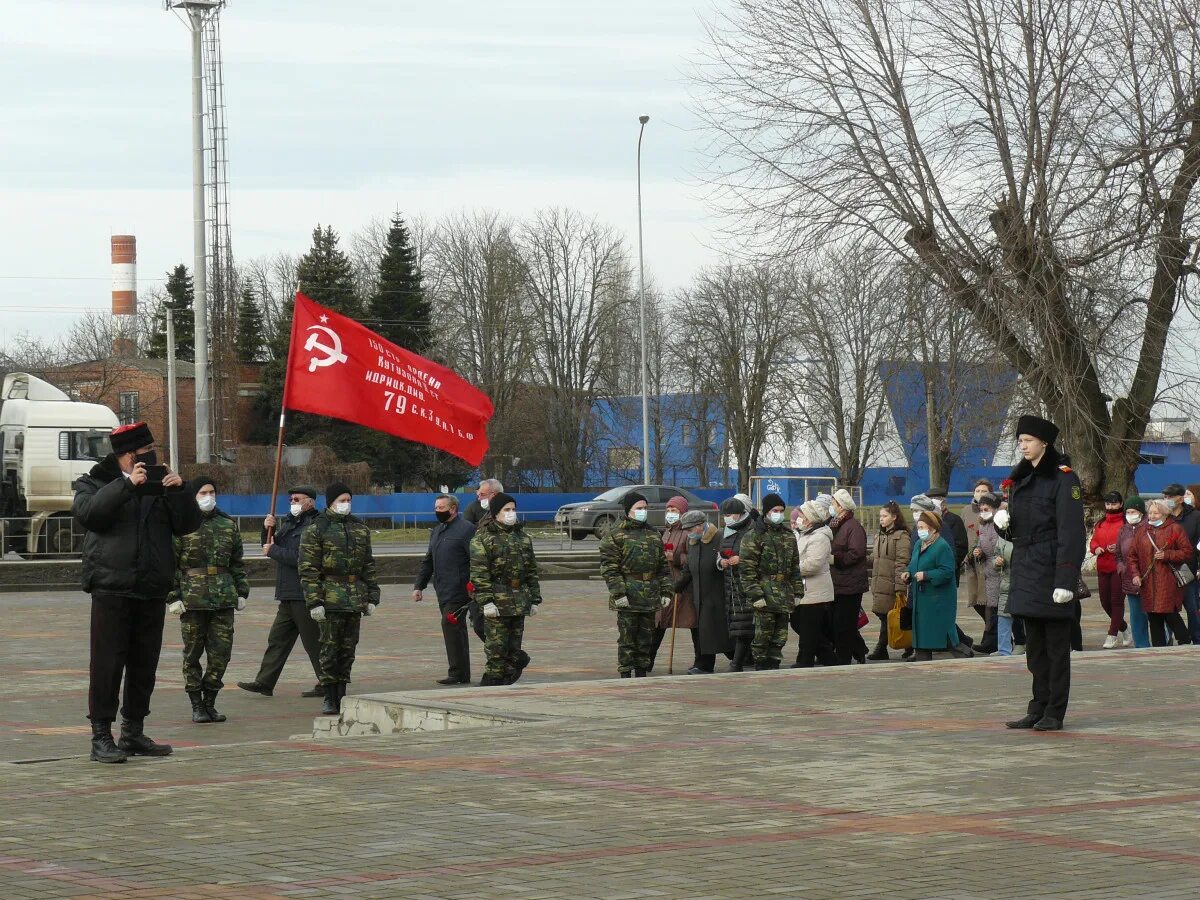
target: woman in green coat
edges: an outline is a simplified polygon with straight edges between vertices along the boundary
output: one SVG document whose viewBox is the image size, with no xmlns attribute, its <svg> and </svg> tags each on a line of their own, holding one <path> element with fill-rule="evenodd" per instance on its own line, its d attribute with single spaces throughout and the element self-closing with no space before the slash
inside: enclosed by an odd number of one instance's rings
<svg viewBox="0 0 1200 900">
<path fill-rule="evenodd" d="M 934 651 L 949 650 L 959 656 L 971 656 L 973 651 L 959 643 L 956 624 L 957 598 L 954 552 L 940 536 L 941 517 L 933 512 L 925 511 L 920 514 L 917 523 L 917 543 L 913 548 L 911 560 L 903 579 L 910 587 L 910 604 L 913 610 L 913 646 L 915 653 L 908 661 L 930 661 Z"/>
</svg>

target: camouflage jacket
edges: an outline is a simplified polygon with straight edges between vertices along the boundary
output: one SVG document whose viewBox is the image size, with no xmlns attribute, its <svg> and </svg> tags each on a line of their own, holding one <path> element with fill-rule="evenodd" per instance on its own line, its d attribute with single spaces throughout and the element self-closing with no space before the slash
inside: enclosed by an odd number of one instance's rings
<svg viewBox="0 0 1200 900">
<path fill-rule="evenodd" d="M 786 525 L 765 522 L 761 529 L 752 531 L 742 543 L 740 568 L 744 593 L 751 604 L 759 600 L 766 600 L 768 610 L 775 612 L 791 612 L 795 600 L 804 597 L 804 585 L 799 566 L 799 554 L 794 534 Z"/>
<path fill-rule="evenodd" d="M 249 586 L 243 566 L 243 541 L 236 522 L 218 509 L 210 513 L 201 513 L 202 521 L 200 528 L 194 532 L 173 538 L 176 558 L 175 585 L 168 598 L 168 603 L 182 599 L 187 610 L 211 610 L 235 607 L 239 597 L 249 597 Z"/>
<path fill-rule="evenodd" d="M 304 531 L 300 544 L 298 569 L 307 609 L 323 604 L 328 612 L 363 612 L 368 603 L 378 605 L 380 598 L 369 528 L 363 521 L 353 516 L 340 516 L 325 510 Z"/>
<path fill-rule="evenodd" d="M 648 525 L 628 518 L 612 528 L 600 544 L 601 573 L 609 590 L 609 608 L 616 610 L 615 601 L 624 595 L 629 601 L 629 610 L 637 612 L 655 612 L 661 607 L 661 598 L 673 596 L 673 588 L 661 538 L 657 531 Z"/>
<path fill-rule="evenodd" d="M 474 590 L 474 600 L 480 607 L 493 602 L 498 608 L 501 616 L 526 616 L 532 606 L 542 603 L 539 576 L 531 539 L 525 534 L 521 525 L 504 526 L 489 517 L 484 519 L 470 542 L 470 575 Z"/>
</svg>

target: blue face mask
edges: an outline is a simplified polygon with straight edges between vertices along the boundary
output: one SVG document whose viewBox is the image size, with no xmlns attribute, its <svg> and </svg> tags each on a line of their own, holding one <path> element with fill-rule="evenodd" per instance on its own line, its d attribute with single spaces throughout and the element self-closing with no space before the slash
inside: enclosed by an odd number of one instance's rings
<svg viewBox="0 0 1200 900">
<path fill-rule="evenodd" d="M 692 532 L 688 534 L 688 539 L 690 543 L 695 543 L 700 541 L 701 534 Z"/>
<path fill-rule="evenodd" d="M 630 517 L 636 521 L 641 522 L 645 522 L 647 518 L 647 508 L 641 508 L 631 511 Z"/>
<path fill-rule="evenodd" d="M 1165 523 L 1165 519 L 1154 522 L 1149 523 L 1157 528 L 1162 527 Z"/>
<path fill-rule="evenodd" d="M 931 533 L 926 529 L 918 529 L 917 534 L 918 538 L 923 541 L 928 539 Z"/>
</svg>

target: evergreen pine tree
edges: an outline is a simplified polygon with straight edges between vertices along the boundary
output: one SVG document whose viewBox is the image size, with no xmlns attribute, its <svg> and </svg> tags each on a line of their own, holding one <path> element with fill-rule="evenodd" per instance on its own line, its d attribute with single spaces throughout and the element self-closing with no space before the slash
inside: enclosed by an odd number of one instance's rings
<svg viewBox="0 0 1200 900">
<path fill-rule="evenodd" d="M 299 291 L 315 302 L 352 318 L 359 319 L 362 315 L 362 303 L 357 295 L 350 260 L 340 248 L 338 236 L 330 226 L 322 229 L 319 225 L 313 232 L 313 245 L 298 264 L 297 274 Z"/>
<path fill-rule="evenodd" d="M 247 287 L 243 292 L 239 301 L 236 340 L 237 357 L 240 363 L 252 363 L 260 361 L 264 343 L 264 331 L 261 311 L 251 290 Z"/>
<path fill-rule="evenodd" d="M 423 355 L 433 343 L 431 329 L 431 304 L 423 289 L 422 277 L 407 229 L 401 216 L 397 213 L 393 218 L 387 237 L 386 247 L 380 261 L 376 291 L 367 304 L 367 325 L 395 344 Z"/>
<path fill-rule="evenodd" d="M 147 357 L 155 359 L 167 359 L 166 322 L 166 312 L 169 308 L 173 312 L 176 360 L 194 360 L 195 352 L 193 308 L 194 294 L 193 279 L 186 266 L 181 263 L 168 273 L 166 288 L 168 298 L 164 300 L 155 314 L 153 328 L 147 349 Z"/>
</svg>

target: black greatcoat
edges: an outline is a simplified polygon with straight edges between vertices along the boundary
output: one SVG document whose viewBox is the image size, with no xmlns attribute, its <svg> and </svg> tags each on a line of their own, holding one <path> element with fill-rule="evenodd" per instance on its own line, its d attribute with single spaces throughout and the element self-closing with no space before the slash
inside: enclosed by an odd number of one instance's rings
<svg viewBox="0 0 1200 900">
<path fill-rule="evenodd" d="M 682 592 L 690 587 L 698 618 L 698 633 L 697 652 L 701 654 L 731 654 L 734 648 L 729 633 L 725 600 L 725 575 L 716 568 L 721 540 L 721 531 L 710 524 L 705 530 L 699 543 L 688 542 L 687 565 L 674 587 L 675 592 Z"/>
<path fill-rule="evenodd" d="M 1069 619 L 1074 618 L 1074 603 L 1056 604 L 1051 597 L 1055 589 L 1077 590 L 1086 546 L 1082 496 L 1078 478 L 1063 462 L 1061 455 L 1052 447 L 1048 447 L 1036 469 L 1028 460 L 1022 460 L 1013 470 L 1009 506 L 1011 520 L 1009 532 L 1014 549 L 1010 568 L 1009 611 L 1014 615 L 1028 618 Z"/>
</svg>

